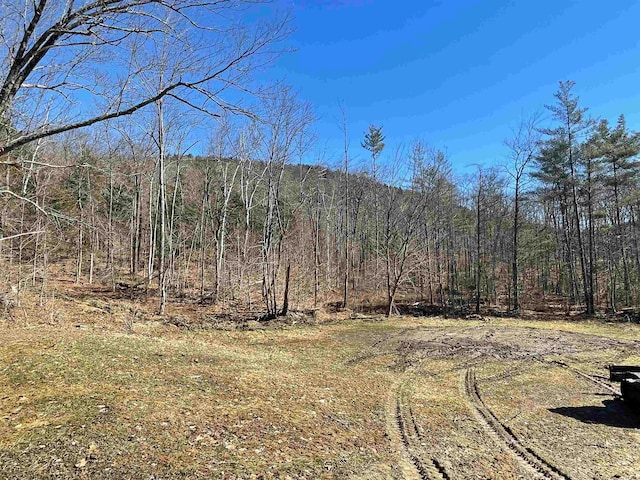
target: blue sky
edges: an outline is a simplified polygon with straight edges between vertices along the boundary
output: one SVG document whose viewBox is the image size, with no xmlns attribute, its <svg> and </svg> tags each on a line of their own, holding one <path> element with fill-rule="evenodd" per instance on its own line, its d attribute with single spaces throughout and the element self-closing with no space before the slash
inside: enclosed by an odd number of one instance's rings
<svg viewBox="0 0 640 480">
<path fill-rule="evenodd" d="M 342 102 L 347 116 L 352 156 L 364 162 L 369 157 L 359 144 L 370 123 L 384 126 L 388 146 L 383 155 L 388 160 L 395 145 L 421 139 L 436 147 L 446 148 L 456 171 L 461 173 L 477 163 L 491 164 L 503 161 L 505 154 L 503 142 L 518 119 L 552 102 L 559 80 L 574 80 L 577 84 L 574 90 L 593 116 L 614 120 L 623 112 L 631 128 L 640 129 L 640 2 L 623 0 L 603 1 L 542 0 L 538 1 L 456 0 L 431 1 L 395 0 L 277 0 L 278 7 L 293 10 L 295 32 L 287 42 L 296 51 L 284 55 L 269 74 L 272 78 L 282 78 L 298 90 L 301 98 L 312 102 L 319 117 L 316 127 L 320 150 L 327 149 L 327 161 L 336 160 L 341 149 L 340 111 L 337 103 Z"/>
</svg>

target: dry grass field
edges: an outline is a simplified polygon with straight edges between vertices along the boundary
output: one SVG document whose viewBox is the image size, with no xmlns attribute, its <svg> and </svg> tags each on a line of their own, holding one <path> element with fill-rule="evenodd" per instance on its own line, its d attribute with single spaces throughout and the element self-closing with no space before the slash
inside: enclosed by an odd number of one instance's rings
<svg viewBox="0 0 640 480">
<path fill-rule="evenodd" d="M 0 479 L 86 478 L 91 479 L 248 479 L 252 478 L 455 479 L 583 479 L 640 478 L 640 415 L 616 398 L 617 385 L 608 383 L 605 366 L 611 363 L 640 363 L 640 327 L 629 324 L 611 324 L 595 321 L 528 321 L 509 319 L 472 320 L 402 317 L 388 320 L 377 316 L 352 319 L 345 314 L 321 315 L 314 320 L 265 325 L 247 321 L 240 329 L 209 327 L 204 320 L 216 317 L 187 305 L 175 305 L 164 319 L 148 314 L 143 300 L 118 299 L 70 287 L 70 294 L 51 300 L 45 309 L 27 301 L 0 325 Z"/>
</svg>

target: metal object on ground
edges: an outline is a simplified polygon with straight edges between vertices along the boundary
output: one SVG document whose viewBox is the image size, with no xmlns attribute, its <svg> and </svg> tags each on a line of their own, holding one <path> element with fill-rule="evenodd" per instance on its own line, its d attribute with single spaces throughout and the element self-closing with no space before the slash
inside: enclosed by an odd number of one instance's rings
<svg viewBox="0 0 640 480">
<path fill-rule="evenodd" d="M 611 365 L 607 368 L 609 368 L 610 376 L 610 380 L 619 382 L 627 378 L 640 378 L 640 366 L 622 365 Z"/>
<path fill-rule="evenodd" d="M 623 400 L 628 403 L 636 407 L 640 407 L 640 379 L 625 378 L 621 382 L 621 392 Z"/>
<path fill-rule="evenodd" d="M 640 407 L 640 366 L 614 365 L 610 365 L 609 368 L 610 376 L 610 380 L 621 382 L 621 387 L 620 387 L 622 399 L 626 402 L 636 407 Z"/>
</svg>

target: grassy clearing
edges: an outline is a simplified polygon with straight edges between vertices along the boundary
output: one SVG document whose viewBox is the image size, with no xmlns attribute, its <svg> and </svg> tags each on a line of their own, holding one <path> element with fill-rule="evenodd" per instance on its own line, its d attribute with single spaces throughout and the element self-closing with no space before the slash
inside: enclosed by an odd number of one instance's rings
<svg viewBox="0 0 640 480">
<path fill-rule="evenodd" d="M 354 351 L 353 346 L 333 340 L 333 327 L 261 332 L 209 332 L 140 336 L 59 327 L 33 330 L 23 329 L 7 330 L 0 351 L 2 396 L 0 406 L 0 471 L 10 479 L 29 473 L 43 477 L 58 475 L 69 477 L 84 472 L 92 478 L 113 478 L 122 474 L 134 479 L 152 474 L 165 478 L 249 477 L 261 474 L 267 477 L 314 478 L 340 476 L 367 470 L 376 464 L 392 463 L 385 445 L 384 400 L 392 376 L 383 365 L 345 366 L 345 361 Z"/>
<path fill-rule="evenodd" d="M 484 400 L 496 415 L 504 421 L 519 438 L 526 439 L 527 444 L 545 459 L 562 469 L 571 473 L 572 478 L 636 478 L 637 453 L 639 437 L 627 410 L 599 387 L 561 368 L 534 368 L 520 373 L 509 379 L 482 385 Z"/>
<path fill-rule="evenodd" d="M 393 445 L 388 434 L 389 401 L 400 384 L 424 438 L 425 456 L 436 458 L 454 478 L 520 478 L 524 472 L 512 455 L 497 446 L 478 423 L 461 388 L 461 375 L 469 364 L 475 365 L 483 400 L 523 441 L 580 477 L 615 473 L 631 479 L 640 440 L 638 430 L 627 425 L 610 425 L 610 417 L 591 424 L 580 417 L 581 413 L 598 415 L 604 398 L 594 386 L 561 368 L 551 368 L 530 356 L 517 356 L 539 347 L 587 372 L 604 374 L 603 366 L 610 361 L 640 362 L 632 340 L 640 338 L 638 326 L 591 322 L 527 322 L 505 319 L 484 321 L 432 318 L 348 320 L 322 325 L 239 331 L 183 330 L 160 322 L 151 314 L 133 325 L 134 334 L 124 334 L 124 319 L 140 306 L 123 304 L 116 307 L 104 301 L 60 299 L 58 309 L 68 311 L 69 319 L 50 322 L 51 316 L 40 316 L 42 323 L 12 322 L 2 326 L 3 341 L 0 347 L 0 478 L 131 478 L 401 478 L 397 445 Z M 541 337 L 548 338 L 547 347 L 538 345 Z"/>
</svg>

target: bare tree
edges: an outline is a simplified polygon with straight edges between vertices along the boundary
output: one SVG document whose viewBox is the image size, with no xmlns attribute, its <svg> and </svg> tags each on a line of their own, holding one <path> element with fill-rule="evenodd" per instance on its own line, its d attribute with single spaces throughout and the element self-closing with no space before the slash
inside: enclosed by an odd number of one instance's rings
<svg viewBox="0 0 640 480">
<path fill-rule="evenodd" d="M 425 212 L 427 197 L 408 187 L 415 182 L 407 183 L 402 171 L 402 164 L 406 161 L 400 148 L 395 153 L 394 163 L 390 168 L 390 173 L 386 179 L 384 214 L 384 231 L 382 232 L 383 246 L 385 256 L 386 274 L 387 316 L 391 316 L 396 309 L 395 304 L 396 295 L 401 284 L 410 272 L 421 267 L 417 254 L 422 249 L 424 244 L 418 241 L 417 234 L 420 227 L 419 220 Z M 413 163 L 422 162 L 424 155 L 422 144 L 418 142 L 412 146 L 410 157 Z"/>
<path fill-rule="evenodd" d="M 344 261 L 343 284 L 343 291 L 342 308 L 346 309 L 348 306 L 348 294 L 350 246 L 349 217 L 350 214 L 349 209 L 350 196 L 349 183 L 350 170 L 349 169 L 349 146 L 348 127 L 346 113 L 343 106 L 340 105 L 342 117 L 341 129 L 343 136 L 344 162 L 344 194 L 343 198 L 344 204 L 343 220 L 344 224 Z"/>
<path fill-rule="evenodd" d="M 225 257 L 231 197 L 241 165 L 238 161 L 230 161 L 226 154 L 228 146 L 234 144 L 241 145 L 230 138 L 230 126 L 227 120 L 222 122 L 216 137 L 212 140 L 211 151 L 217 165 L 217 184 L 219 191 L 219 200 L 215 214 L 216 218 L 214 234 L 215 251 L 216 255 L 214 285 L 212 296 L 215 304 L 219 299 L 222 273 Z M 243 153 L 238 151 L 233 154 Z"/>
<path fill-rule="evenodd" d="M 66 1 L 42 0 L 0 3 L 0 16 L 3 20 L 0 50 L 0 116 L 3 134 L 0 140 L 0 158 L 7 162 L 6 154 L 35 140 L 133 113 L 169 95 L 191 106 L 214 114 L 221 109 L 242 110 L 238 104 L 226 101 L 220 94 L 228 89 L 250 90 L 248 75 L 252 67 L 269 62 L 275 52 L 269 48 L 288 33 L 287 18 L 267 25 L 247 25 L 246 6 L 258 2 L 251 0 L 75 0 Z M 176 75 L 153 90 L 142 88 L 149 72 L 155 70 L 158 58 L 164 52 L 154 47 L 160 39 L 176 47 L 171 59 Z M 43 105 L 47 105 L 51 114 L 43 117 Z M 42 93 L 45 99 L 32 95 L 33 90 Z M 93 102 L 94 108 L 80 108 Z"/>
<path fill-rule="evenodd" d="M 513 182 L 514 193 L 513 210 L 512 265 L 512 293 L 513 297 L 512 310 L 514 314 L 518 313 L 520 308 L 519 295 L 519 263 L 518 265 L 520 214 L 523 182 L 528 168 L 533 162 L 537 153 L 538 146 L 540 139 L 540 134 L 537 127 L 540 117 L 538 112 L 528 118 L 522 119 L 509 139 L 505 140 L 505 144 L 509 150 L 509 159 L 510 163 L 506 166 L 506 170 Z"/>
<path fill-rule="evenodd" d="M 242 241 L 240 261 L 241 265 L 239 282 L 241 287 L 246 280 L 247 303 L 251 306 L 250 283 L 250 264 L 249 245 L 252 223 L 252 215 L 256 205 L 256 195 L 266 173 L 268 163 L 258 164 L 253 157 L 262 141 L 262 134 L 256 121 L 251 123 L 240 136 L 236 154 L 241 167 L 240 172 L 240 194 L 244 212 L 243 222 L 244 234 Z"/>
<path fill-rule="evenodd" d="M 294 153 L 304 149 L 304 145 L 307 141 L 307 130 L 314 117 L 309 104 L 299 102 L 295 94 L 288 89 L 284 89 L 266 102 L 265 107 L 269 113 L 264 140 L 264 157 L 267 164 L 265 174 L 265 218 L 262 243 L 262 259 L 263 265 L 262 292 L 268 316 L 275 316 L 278 312 L 277 292 L 278 276 L 282 258 L 282 244 L 291 218 L 295 210 L 300 206 L 300 202 L 285 215 L 282 189 L 285 167 Z M 287 306 L 288 276 L 285 286 L 285 307 Z M 287 272 L 290 272 L 289 262 L 287 262 Z M 287 308 L 283 308 L 285 314 Z"/>
</svg>

